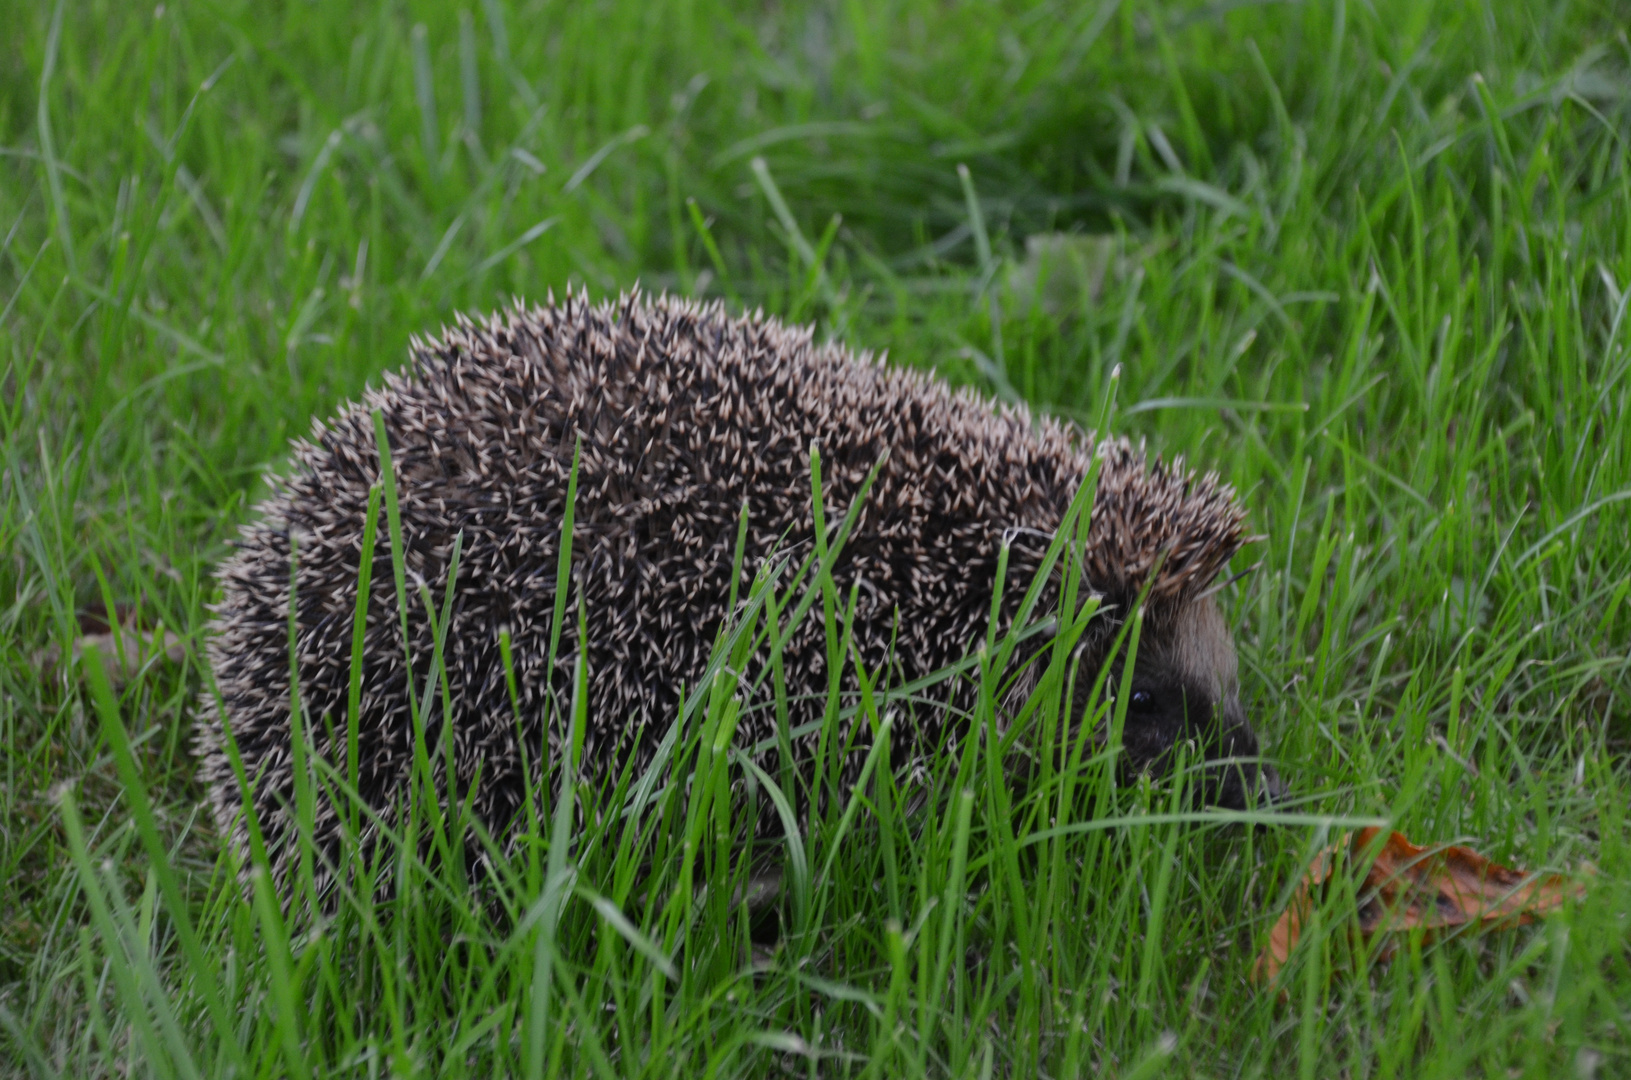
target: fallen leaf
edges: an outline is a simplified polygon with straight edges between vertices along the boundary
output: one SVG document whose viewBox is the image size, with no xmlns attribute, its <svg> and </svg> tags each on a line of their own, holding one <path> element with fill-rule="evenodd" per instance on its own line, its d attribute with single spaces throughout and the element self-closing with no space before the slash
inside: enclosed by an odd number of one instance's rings
<svg viewBox="0 0 1631 1080">
<path fill-rule="evenodd" d="M 1492 862 L 1472 849 L 1457 845 L 1435 848 L 1415 846 L 1401 833 L 1392 831 L 1366 868 L 1358 887 L 1357 934 L 1366 941 L 1378 934 L 1393 934 L 1417 928 L 1437 932 L 1471 924 L 1522 924 L 1584 895 L 1584 886 L 1561 874 L 1531 875 Z M 1323 849 L 1316 857 L 1254 964 L 1253 977 L 1261 986 L 1272 981 L 1287 962 L 1313 910 L 1316 889 L 1322 891 L 1334 877 L 1356 872 L 1381 830 L 1371 826 Z M 1392 942 L 1384 944 L 1382 959 L 1392 956 Z"/>
<path fill-rule="evenodd" d="M 145 631 L 127 625 L 107 632 L 82 634 L 73 644 L 68 668 L 77 667 L 87 651 L 93 648 L 100 657 L 111 686 L 117 689 L 134 677 L 151 658 L 160 653 L 171 663 L 179 663 L 185 655 L 185 647 L 181 639 L 161 626 Z M 33 660 L 43 673 L 50 674 L 60 665 L 61 651 L 57 645 L 52 645 L 35 652 Z"/>
<path fill-rule="evenodd" d="M 139 625 L 136 606 L 128 601 L 116 602 L 111 612 L 100 597 L 95 597 L 84 606 L 75 612 L 75 618 L 82 635 L 107 634 L 116 626 L 126 628 Z"/>
</svg>

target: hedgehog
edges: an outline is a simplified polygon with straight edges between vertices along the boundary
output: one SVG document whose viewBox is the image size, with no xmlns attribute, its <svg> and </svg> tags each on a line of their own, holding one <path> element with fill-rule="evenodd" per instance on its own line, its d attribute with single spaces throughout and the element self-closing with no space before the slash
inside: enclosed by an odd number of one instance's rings
<svg viewBox="0 0 1631 1080">
<path fill-rule="evenodd" d="M 290 873 L 296 790 L 290 679 L 294 670 L 309 745 L 338 768 L 346 760 L 354 626 L 369 492 L 382 480 L 376 414 L 390 443 L 409 596 L 444 598 L 456 543 L 460 551 L 443 643 L 445 697 L 422 722 L 444 797 L 448 778 L 492 837 L 513 838 L 541 759 L 562 754 L 558 723 L 581 655 L 588 716 L 580 760 L 590 782 L 645 768 L 707 664 L 733 600 L 771 561 L 799 558 L 816 540 L 810 459 L 817 448 L 828 530 L 876 472 L 831 574 L 842 598 L 853 598 L 853 648 L 870 671 L 887 664 L 900 681 L 918 679 L 961 660 L 987 634 L 1001 567 L 1006 567 L 1000 617 L 1009 621 L 1096 457 L 1100 469 L 1081 564 L 1101 607 L 1079 653 L 1078 695 L 1108 663 L 1113 635 L 1134 610 L 1144 611 L 1122 741 L 1124 767 L 1160 771 L 1181 741 L 1193 741 L 1210 761 L 1204 796 L 1235 808 L 1279 791 L 1241 706 L 1234 645 L 1213 584 L 1244 543 L 1244 513 L 1231 488 L 1119 439 L 1103 438 L 831 343 L 761 313 L 732 317 L 722 305 L 633 292 L 600 304 L 581 294 L 511 308 L 412 342 L 410 365 L 293 445 L 290 462 L 220 568 L 207 649 L 216 687 L 200 701 L 200 766 L 218 828 L 247 853 L 242 774 L 276 874 Z M 365 606 L 355 771 L 359 797 L 389 823 L 412 779 L 415 738 L 408 693 L 432 666 L 433 625 L 416 599 L 405 642 L 383 514 Z M 789 632 L 781 647 L 790 730 L 819 728 L 828 692 L 826 627 L 814 616 Z M 892 766 L 922 775 L 926 754 L 954 752 L 968 720 L 953 679 L 942 708 L 917 707 L 890 729 Z M 311 819 L 315 849 L 331 875 L 343 818 L 318 789 Z M 775 746 L 775 709 L 742 709 L 737 747 Z M 570 484 L 575 478 L 566 617 L 554 628 L 558 566 Z M 789 742 L 799 768 L 815 760 L 817 734 Z"/>
</svg>

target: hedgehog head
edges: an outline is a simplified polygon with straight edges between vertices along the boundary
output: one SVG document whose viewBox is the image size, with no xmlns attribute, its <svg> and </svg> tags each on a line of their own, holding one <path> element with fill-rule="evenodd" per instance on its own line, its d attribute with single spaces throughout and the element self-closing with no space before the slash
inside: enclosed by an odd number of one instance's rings
<svg viewBox="0 0 1631 1080">
<path fill-rule="evenodd" d="M 1236 809 L 1283 793 L 1274 770 L 1254 763 L 1260 749 L 1240 699 L 1237 658 L 1230 628 L 1217 601 L 1216 578 L 1245 543 L 1243 510 L 1231 489 L 1214 475 L 1196 476 L 1178 457 L 1166 463 L 1121 439 L 1098 442 L 1099 478 L 1084 554 L 1086 576 L 1099 595 L 1104 616 L 1084 648 L 1077 706 L 1083 708 L 1100 671 L 1108 664 L 1107 693 L 1129 692 L 1122 738 L 1124 771 L 1164 773 L 1181 745 L 1206 761 L 1196 795 L 1205 802 Z M 1137 646 L 1115 644 L 1128 615 L 1142 612 Z M 1134 656 L 1131 680 L 1125 680 L 1127 654 Z"/>
<path fill-rule="evenodd" d="M 1124 773 L 1167 772 L 1180 746 L 1188 746 L 1190 759 L 1203 758 L 1201 781 L 1194 790 L 1198 801 L 1233 809 L 1274 800 L 1284 793 L 1273 767 L 1258 764 L 1259 744 L 1240 700 L 1235 649 L 1226 621 L 1213 596 L 1202 596 L 1176 608 L 1169 622 L 1144 622 L 1130 680 L 1126 680 L 1127 703 L 1122 738 Z M 1108 683 L 1112 693 L 1122 692 L 1125 664 L 1114 663 Z"/>
</svg>

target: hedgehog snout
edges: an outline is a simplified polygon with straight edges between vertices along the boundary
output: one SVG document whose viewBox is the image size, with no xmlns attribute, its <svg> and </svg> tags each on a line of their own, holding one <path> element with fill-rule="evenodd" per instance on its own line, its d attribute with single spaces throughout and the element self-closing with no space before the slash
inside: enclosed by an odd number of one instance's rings
<svg viewBox="0 0 1631 1080">
<path fill-rule="evenodd" d="M 1206 795 L 1208 802 L 1224 808 L 1240 810 L 1269 805 L 1284 798 L 1288 792 L 1286 786 L 1272 765 L 1259 760 L 1260 748 L 1259 742 L 1236 696 L 1232 695 L 1216 707 L 1218 735 L 1207 757 L 1220 760 L 1209 771 Z"/>
</svg>

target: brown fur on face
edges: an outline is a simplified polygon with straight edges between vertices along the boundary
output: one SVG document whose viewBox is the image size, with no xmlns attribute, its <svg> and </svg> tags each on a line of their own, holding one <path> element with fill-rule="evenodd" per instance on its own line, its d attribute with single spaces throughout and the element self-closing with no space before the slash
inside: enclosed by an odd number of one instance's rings
<svg viewBox="0 0 1631 1080">
<path fill-rule="evenodd" d="M 1178 745 L 1188 742 L 1209 764 L 1204 767 L 1198 796 L 1205 802 L 1237 810 L 1278 796 L 1283 789 L 1275 770 L 1254 760 L 1260 749 L 1240 703 L 1237 659 L 1231 632 L 1213 596 L 1205 596 L 1181 606 L 1175 613 L 1155 624 L 1147 624 L 1138 647 L 1122 736 L 1125 771 L 1163 773 L 1169 768 Z M 1108 685 L 1114 693 L 1120 686 L 1122 668 L 1118 665 Z"/>
</svg>

